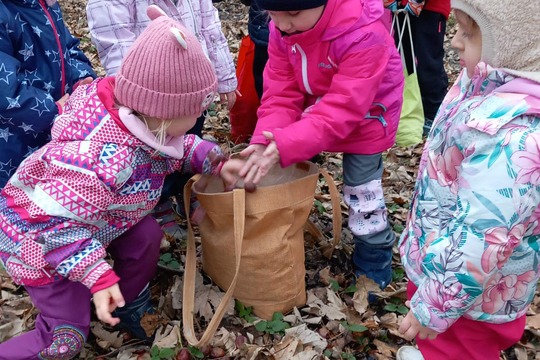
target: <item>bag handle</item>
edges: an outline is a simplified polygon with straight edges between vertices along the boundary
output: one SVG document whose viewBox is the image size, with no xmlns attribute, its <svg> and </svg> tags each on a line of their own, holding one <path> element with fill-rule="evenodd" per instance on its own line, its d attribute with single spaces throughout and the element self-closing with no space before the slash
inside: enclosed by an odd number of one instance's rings
<svg viewBox="0 0 540 360">
<path fill-rule="evenodd" d="M 200 178 L 200 175 L 194 175 L 188 182 L 184 188 L 184 203 L 188 226 L 188 236 L 184 275 L 183 294 L 183 330 L 184 336 L 190 345 L 200 348 L 208 344 L 212 339 L 225 313 L 227 304 L 232 298 L 238 278 L 240 266 L 242 245 L 244 232 L 245 220 L 245 189 L 234 189 L 232 193 L 233 197 L 234 225 L 235 257 L 235 273 L 230 285 L 216 310 L 211 320 L 199 341 L 195 334 L 193 318 L 194 316 L 194 311 L 196 256 L 196 245 L 190 218 L 190 202 L 193 184 Z"/>
<path fill-rule="evenodd" d="M 341 240 L 342 222 L 341 206 L 339 193 L 332 177 L 325 169 L 319 167 L 319 174 L 323 176 L 328 185 L 331 199 L 332 209 L 333 237 L 332 245 L 327 249 L 323 251 L 323 255 L 327 258 L 331 258 L 334 250 Z M 321 230 L 308 218 L 306 225 L 306 230 L 318 239 L 324 239 L 324 236 Z"/>
<path fill-rule="evenodd" d="M 401 9 L 392 13 L 392 25 L 391 29 L 392 31 L 392 36 L 394 32 L 394 28 L 396 28 L 398 35 L 398 43 L 397 48 L 400 53 L 402 60 L 404 66 L 406 66 L 404 50 L 403 49 L 403 38 L 405 31 L 409 31 L 408 32 L 410 43 L 410 48 L 412 60 L 413 73 L 416 73 L 416 59 L 414 49 L 414 45 L 413 38 L 410 21 L 410 16 L 409 12 L 403 9 Z M 404 13 L 404 18 L 403 25 L 400 24 L 398 17 L 400 13 Z"/>
</svg>

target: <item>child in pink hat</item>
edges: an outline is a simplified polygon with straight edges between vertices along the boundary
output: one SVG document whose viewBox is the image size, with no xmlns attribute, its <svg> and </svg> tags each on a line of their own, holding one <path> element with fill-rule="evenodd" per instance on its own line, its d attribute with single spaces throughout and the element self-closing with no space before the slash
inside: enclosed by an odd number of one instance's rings
<svg viewBox="0 0 540 360">
<path fill-rule="evenodd" d="M 154 219 L 148 215 L 159 199 L 165 176 L 176 171 L 220 175 L 229 186 L 234 186 L 243 160 L 227 160 L 218 145 L 201 139 L 195 135 L 184 135 L 213 98 L 216 91 L 216 76 L 197 39 L 181 25 L 167 17 L 156 7 L 150 7 L 147 14 L 154 20 L 131 47 L 116 77 L 100 78 L 89 84 L 80 85 L 65 105 L 64 113 L 57 118 L 52 129 L 52 140 L 25 160 L 8 182 L 0 196 L 0 261 L 15 282 L 24 286 L 39 312 L 35 324 L 35 329 L 0 344 L 0 360 L 45 359 L 70 359 L 80 352 L 88 334 L 92 299 L 99 319 L 111 325 L 121 325 L 141 339 L 152 337 L 140 326 L 140 320 L 146 312 L 153 312 L 148 285 L 156 269 L 162 232 Z M 104 259 L 107 253 L 114 259 L 114 267 Z"/>
</svg>

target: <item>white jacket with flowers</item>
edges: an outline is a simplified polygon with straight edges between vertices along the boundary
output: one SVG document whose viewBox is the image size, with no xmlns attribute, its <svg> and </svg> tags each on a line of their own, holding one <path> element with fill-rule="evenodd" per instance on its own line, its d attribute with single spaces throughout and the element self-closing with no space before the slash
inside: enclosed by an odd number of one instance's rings
<svg viewBox="0 0 540 360">
<path fill-rule="evenodd" d="M 180 22 L 194 33 L 201 44 L 203 49 L 213 64 L 218 80 L 218 93 L 227 93 L 236 90 L 237 86 L 236 71 L 227 41 L 222 31 L 218 11 L 213 5 L 211 0 L 138 0 L 89 0 L 87 6 L 88 23 L 91 37 L 98 51 L 101 62 L 108 76 L 113 75 L 119 70 L 122 59 L 129 48 L 150 22 L 146 12 L 149 5 L 155 4 L 165 11 L 168 16 Z"/>
<path fill-rule="evenodd" d="M 515 78 L 481 63 L 470 81 L 463 73 L 445 98 L 424 148 L 414 195 L 406 227 L 399 244 L 402 259 L 408 277 L 419 288 L 411 300 L 411 310 L 422 325 L 442 333 L 461 317 L 493 323 L 505 323 L 524 315 L 534 296 L 538 278 L 540 237 L 540 83 Z"/>
</svg>

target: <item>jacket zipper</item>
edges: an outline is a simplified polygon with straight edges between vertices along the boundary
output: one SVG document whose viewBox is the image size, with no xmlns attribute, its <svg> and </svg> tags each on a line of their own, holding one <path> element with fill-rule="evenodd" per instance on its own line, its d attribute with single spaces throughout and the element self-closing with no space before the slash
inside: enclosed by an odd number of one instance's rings
<svg viewBox="0 0 540 360">
<path fill-rule="evenodd" d="M 61 67 L 61 96 L 65 95 L 65 84 L 66 86 L 65 70 L 64 53 L 63 53 L 61 44 L 60 39 L 58 34 L 58 30 L 55 25 L 54 21 L 51 15 L 47 10 L 46 5 L 43 0 L 39 0 L 39 3 L 52 27 L 55 35 L 56 42 L 58 47 Z"/>
<path fill-rule="evenodd" d="M 190 13 L 193 20 L 195 34 L 201 44 L 201 40 L 202 35 L 201 35 L 197 25 L 197 20 L 196 20 L 194 12 L 192 2 L 191 4 L 191 0 L 186 0 L 185 2 L 189 8 Z"/>
<path fill-rule="evenodd" d="M 294 55 L 298 51 L 301 57 L 301 64 L 302 80 L 305 88 L 308 94 L 313 95 L 313 93 L 309 84 L 308 77 L 308 69 L 307 58 L 306 54 L 299 44 L 298 45 L 297 43 L 292 46 L 291 51 Z"/>
</svg>

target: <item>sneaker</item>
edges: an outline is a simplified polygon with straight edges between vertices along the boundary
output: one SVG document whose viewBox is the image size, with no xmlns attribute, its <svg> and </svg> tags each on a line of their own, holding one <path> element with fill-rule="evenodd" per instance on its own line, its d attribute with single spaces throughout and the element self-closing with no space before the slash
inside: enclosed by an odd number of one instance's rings
<svg viewBox="0 0 540 360">
<path fill-rule="evenodd" d="M 424 360 L 424 358 L 421 352 L 416 348 L 412 346 L 404 346 L 400 348 L 399 348 L 396 354 L 396 360 Z"/>
<path fill-rule="evenodd" d="M 187 237 L 187 233 L 185 229 L 180 226 L 178 222 L 178 214 L 174 211 L 172 202 L 170 200 L 158 205 L 154 208 L 151 214 L 156 220 L 160 225 L 164 233 L 171 237 L 178 239 L 183 239 Z"/>
<path fill-rule="evenodd" d="M 149 287 L 146 287 L 134 301 L 124 306 L 113 311 L 112 316 L 120 318 L 120 324 L 117 325 L 119 329 L 125 330 L 135 337 L 144 340 L 153 340 L 153 335 L 149 336 L 141 325 L 141 320 L 145 314 L 154 314 L 155 310 L 151 303 Z"/>
</svg>

